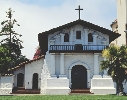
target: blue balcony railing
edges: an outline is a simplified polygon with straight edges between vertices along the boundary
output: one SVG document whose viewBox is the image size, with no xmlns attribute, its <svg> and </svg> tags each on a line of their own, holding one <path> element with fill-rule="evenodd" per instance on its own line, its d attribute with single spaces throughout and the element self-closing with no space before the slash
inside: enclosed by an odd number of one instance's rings
<svg viewBox="0 0 127 100">
<path fill-rule="evenodd" d="M 56 51 L 83 51 L 96 50 L 103 50 L 107 48 L 109 46 L 105 45 L 50 45 L 50 49 L 48 50 L 53 51 L 51 50 Z"/>
</svg>

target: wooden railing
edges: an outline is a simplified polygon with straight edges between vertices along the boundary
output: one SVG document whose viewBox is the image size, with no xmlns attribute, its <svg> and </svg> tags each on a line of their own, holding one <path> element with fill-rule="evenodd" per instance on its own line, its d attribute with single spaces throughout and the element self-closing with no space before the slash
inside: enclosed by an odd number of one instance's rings
<svg viewBox="0 0 127 100">
<path fill-rule="evenodd" d="M 56 51 L 58 50 L 61 51 L 59 50 L 64 51 L 82 51 L 95 50 L 103 50 L 107 48 L 109 46 L 105 45 L 50 45 L 50 49 L 48 50 L 53 51 L 51 50 Z"/>
</svg>

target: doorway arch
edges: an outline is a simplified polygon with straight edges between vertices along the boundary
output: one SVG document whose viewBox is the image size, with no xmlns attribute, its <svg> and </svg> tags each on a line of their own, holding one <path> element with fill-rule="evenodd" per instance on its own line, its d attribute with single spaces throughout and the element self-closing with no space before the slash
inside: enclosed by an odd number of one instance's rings
<svg viewBox="0 0 127 100">
<path fill-rule="evenodd" d="M 17 87 L 23 87 L 24 79 L 24 74 L 23 73 L 19 73 L 18 75 L 17 73 Z"/>
<path fill-rule="evenodd" d="M 33 75 L 32 85 L 32 89 L 38 89 L 38 75 L 39 74 L 35 73 Z"/>
<path fill-rule="evenodd" d="M 72 68 L 71 77 L 72 75 L 71 80 L 71 84 L 72 82 L 71 87 L 73 89 L 83 89 L 87 88 L 87 72 L 85 67 L 81 65 L 76 65 Z"/>
<path fill-rule="evenodd" d="M 86 69 L 87 73 L 87 88 L 90 88 L 91 87 L 91 83 L 90 72 L 91 72 L 89 66 L 83 62 L 79 61 L 72 63 L 69 68 L 68 70 L 69 74 L 68 72 L 69 78 L 69 87 L 72 88 L 71 85 L 72 87 L 72 77 L 71 72 L 72 74 L 72 68 L 77 65 L 81 65 Z"/>
</svg>

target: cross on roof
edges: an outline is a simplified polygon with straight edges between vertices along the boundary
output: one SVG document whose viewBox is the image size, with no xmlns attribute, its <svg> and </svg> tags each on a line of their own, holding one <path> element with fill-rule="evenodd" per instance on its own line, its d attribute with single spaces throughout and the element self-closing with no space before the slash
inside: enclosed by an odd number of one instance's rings
<svg viewBox="0 0 127 100">
<path fill-rule="evenodd" d="M 80 4 L 78 8 L 79 9 L 74 9 L 77 10 L 79 10 L 79 21 L 80 19 L 80 10 L 84 10 L 80 8 Z"/>
</svg>

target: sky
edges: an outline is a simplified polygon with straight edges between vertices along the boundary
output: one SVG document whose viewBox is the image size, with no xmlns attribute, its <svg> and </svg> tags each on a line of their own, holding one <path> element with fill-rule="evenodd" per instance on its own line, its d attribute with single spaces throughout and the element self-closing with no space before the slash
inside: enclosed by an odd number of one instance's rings
<svg viewBox="0 0 127 100">
<path fill-rule="evenodd" d="M 0 23 L 5 20 L 7 19 L 6 16 L 6 11 L 11 7 L 12 10 L 16 12 L 13 13 L 13 18 L 17 20 L 18 24 L 20 24 L 20 26 L 15 26 L 14 28 L 17 33 L 22 34 L 22 36 L 20 39 L 24 42 L 21 44 L 25 47 L 22 50 L 22 54 L 26 56 L 27 58 L 32 59 L 36 50 L 37 46 L 39 45 L 38 40 L 38 34 L 49 30 L 76 20 L 78 19 L 78 11 L 74 9 L 77 9 L 79 5 L 83 9 L 81 12 L 81 19 L 85 21 L 90 22 L 97 25 L 108 29 L 111 30 L 110 25 L 117 17 L 116 14 L 116 0 L 0 0 Z M 1 41 L 3 38 L 7 38 L 4 36 L 3 35 L 0 39 Z M 0 24 L 0 31 L 2 27 Z"/>
</svg>

